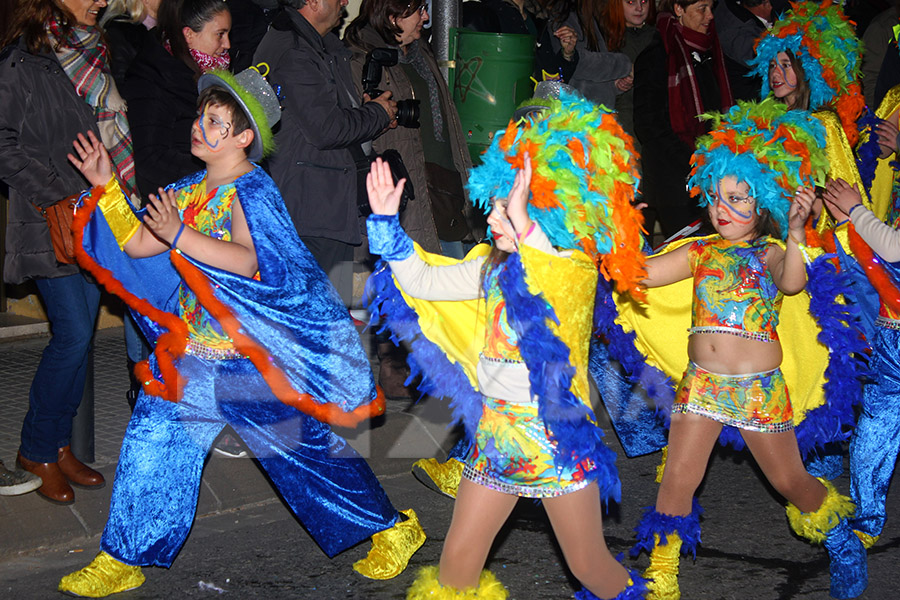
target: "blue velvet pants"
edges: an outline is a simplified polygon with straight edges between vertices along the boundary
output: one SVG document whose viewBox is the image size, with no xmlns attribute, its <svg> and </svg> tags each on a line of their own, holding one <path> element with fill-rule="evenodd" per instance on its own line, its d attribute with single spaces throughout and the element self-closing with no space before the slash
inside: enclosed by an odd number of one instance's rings
<svg viewBox="0 0 900 600">
<path fill-rule="evenodd" d="M 99 307 L 100 289 L 78 273 L 64 277 L 34 280 L 46 309 L 51 329 L 52 337 L 43 352 L 29 392 L 29 407 L 22 426 L 20 452 L 27 459 L 38 462 L 56 462 L 59 448 L 69 445 L 72 431 L 72 420 L 82 400 L 90 349 Z"/>
<path fill-rule="evenodd" d="M 365 460 L 326 425 L 276 400 L 252 363 L 246 359 L 213 361 L 187 356 L 180 360 L 179 373 L 186 380 L 183 399 L 177 404 L 141 393 L 127 430 L 116 472 L 109 517 L 101 541 L 101 549 L 126 564 L 170 566 L 186 539 L 194 519 L 204 462 L 212 443 L 225 424 L 230 424 L 252 451 L 289 506 L 327 555 L 334 555 L 393 525 L 400 518 Z"/>
<path fill-rule="evenodd" d="M 875 381 L 865 386 L 862 410 L 850 446 L 851 498 L 857 506 L 855 517 L 849 521 L 853 528 L 873 536 L 880 536 L 886 517 L 885 500 L 900 448 L 900 331 L 878 326 L 873 346 L 874 350 L 872 364 Z"/>
</svg>

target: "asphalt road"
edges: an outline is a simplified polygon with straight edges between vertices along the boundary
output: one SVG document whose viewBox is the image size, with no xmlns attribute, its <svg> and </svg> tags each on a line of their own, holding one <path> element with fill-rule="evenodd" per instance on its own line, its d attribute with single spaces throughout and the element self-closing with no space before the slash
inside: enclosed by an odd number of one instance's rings
<svg viewBox="0 0 900 600">
<path fill-rule="evenodd" d="M 414 507 L 429 538 L 412 560 L 408 570 L 391 581 L 370 581 L 356 574 L 350 566 L 368 551 L 368 542 L 329 560 L 276 498 L 237 510 L 198 518 L 189 539 L 172 569 L 146 568 L 147 582 L 139 589 L 116 596 L 120 600 L 202 598 L 331 599 L 402 599 L 418 567 L 437 563 L 452 511 L 452 501 L 425 489 L 408 473 L 409 459 L 373 458 L 369 459 L 397 508 Z M 828 561 L 825 551 L 794 536 L 787 526 L 781 499 L 771 493 L 746 455 L 720 452 L 714 456 L 699 499 L 704 508 L 702 543 L 696 561 L 682 558 L 681 587 L 684 599 L 746 600 L 827 599 L 828 595 Z M 522 501 L 493 549 L 489 566 L 505 584 L 515 600 L 570 599 L 577 585 L 567 572 L 541 508 L 528 501 Z M 62 597 L 54 590 L 59 577 L 86 564 L 97 550 L 98 538 L 77 545 L 9 558 L 0 564 L 0 597 L 21 600 Z M 606 539 L 613 553 L 627 552 L 642 507 L 653 502 L 656 486 L 652 480 L 658 456 L 624 459 L 614 437 L 608 438 L 620 455 L 618 463 L 623 484 L 623 504 L 611 507 L 605 526 Z M 900 536 L 894 517 L 869 556 L 870 584 L 862 599 L 892 600 L 898 597 L 898 563 Z M 229 461 L 247 477 L 259 477 L 259 486 L 267 484 L 250 459 Z M 889 515 L 900 516 L 900 495 L 889 496 Z M 647 565 L 646 555 L 636 559 L 625 558 L 627 564 L 641 568 Z M 839 490 L 847 491 L 847 475 L 835 480 Z"/>
</svg>

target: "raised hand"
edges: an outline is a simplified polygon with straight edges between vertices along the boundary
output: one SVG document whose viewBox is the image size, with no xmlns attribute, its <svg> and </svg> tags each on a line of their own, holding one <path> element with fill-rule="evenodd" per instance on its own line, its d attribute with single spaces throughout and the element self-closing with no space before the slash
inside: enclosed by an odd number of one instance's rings
<svg viewBox="0 0 900 600">
<path fill-rule="evenodd" d="M 788 216 L 789 230 L 795 234 L 800 239 L 804 239 L 804 231 L 805 225 L 811 213 L 813 205 L 816 201 L 816 197 L 814 188 L 801 186 L 796 191 L 794 199 L 791 203 Z"/>
<path fill-rule="evenodd" d="M 373 214 L 382 215 L 393 215 L 398 213 L 401 198 L 406 179 L 400 179 L 395 186 L 389 165 L 380 158 L 376 158 L 372 165 L 366 180 L 369 204 Z"/>
<path fill-rule="evenodd" d="M 164 190 L 159 187 L 159 196 L 150 194 L 147 206 L 147 214 L 144 218 L 144 224 L 160 239 L 170 245 L 176 236 L 181 226 L 182 222 L 177 206 L 174 190 Z"/>
<path fill-rule="evenodd" d="M 527 208 L 528 199 L 530 192 L 530 184 L 532 176 L 532 169 L 530 157 L 526 152 L 524 159 L 523 169 L 517 170 L 511 190 L 507 198 L 506 215 L 512 224 L 517 233 L 521 235 L 526 232 L 531 223 L 531 219 L 528 215 Z"/>
<path fill-rule="evenodd" d="M 111 163 L 107 150 L 92 131 L 88 131 L 87 137 L 81 133 L 77 134 L 77 139 L 72 142 L 77 157 L 72 154 L 67 154 L 68 160 L 82 173 L 92 186 L 99 186 L 106 185 L 112 175 Z"/>
</svg>

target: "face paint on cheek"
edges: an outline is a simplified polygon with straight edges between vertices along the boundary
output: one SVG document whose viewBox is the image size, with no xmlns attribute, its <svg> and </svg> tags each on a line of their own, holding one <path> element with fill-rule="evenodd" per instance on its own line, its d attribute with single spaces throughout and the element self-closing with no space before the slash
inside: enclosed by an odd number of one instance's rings
<svg viewBox="0 0 900 600">
<path fill-rule="evenodd" d="M 746 212 L 742 211 L 735 205 L 725 200 L 721 193 L 721 192 L 717 185 L 716 193 L 718 205 L 724 208 L 726 212 L 734 223 L 740 225 L 745 225 L 750 223 L 753 218 L 754 212 L 754 207 L 749 205 Z"/>
<path fill-rule="evenodd" d="M 777 67 L 781 74 L 784 85 L 792 89 L 796 87 L 796 83 L 792 85 L 789 81 L 788 76 L 786 72 L 786 68 L 782 65 L 778 63 Z"/>
<path fill-rule="evenodd" d="M 198 122 L 204 144 L 213 152 L 216 152 L 218 147 L 221 140 L 217 140 L 214 145 L 208 137 L 205 125 L 205 111 L 198 120 Z"/>
</svg>

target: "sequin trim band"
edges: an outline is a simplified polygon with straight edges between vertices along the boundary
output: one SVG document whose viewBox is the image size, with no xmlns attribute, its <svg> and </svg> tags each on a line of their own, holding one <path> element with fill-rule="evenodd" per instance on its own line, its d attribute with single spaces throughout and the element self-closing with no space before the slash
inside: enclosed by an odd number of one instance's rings
<svg viewBox="0 0 900 600">
<path fill-rule="evenodd" d="M 486 356 L 483 352 L 479 354 L 480 359 L 490 363 L 498 364 L 502 364 L 512 366 L 520 366 L 524 368 L 528 368 L 525 362 L 521 360 L 509 359 L 505 358 L 493 357 Z"/>
<path fill-rule="evenodd" d="M 720 333 L 733 335 L 744 338 L 762 342 L 771 343 L 777 341 L 777 337 L 773 337 L 767 332 L 751 332 L 740 329 L 720 326 L 701 326 L 688 328 L 688 332 L 692 334 L 713 333 Z"/>
<path fill-rule="evenodd" d="M 900 330 L 900 320 L 896 320 L 880 316 L 876 318 L 876 325 L 883 328 L 895 330 Z"/>
<path fill-rule="evenodd" d="M 687 403 L 677 403 L 673 406 L 672 413 L 691 413 L 706 417 L 712 420 L 744 430 L 755 431 L 763 433 L 780 433 L 793 430 L 794 426 L 793 422 L 787 422 L 772 424 L 760 424 L 724 416 L 718 412 L 706 410 Z"/>
<path fill-rule="evenodd" d="M 472 482 L 503 493 L 521 497 L 538 498 L 559 497 L 583 489 L 590 484 L 591 480 L 586 480 L 570 483 L 563 488 L 555 486 L 549 487 L 527 486 L 507 483 L 490 477 L 466 464 L 464 468 L 462 476 Z"/>
<path fill-rule="evenodd" d="M 234 348 L 211 348 L 193 340 L 188 340 L 185 352 L 188 355 L 194 356 L 202 359 L 213 360 L 224 360 L 240 359 L 247 358 Z"/>
</svg>

